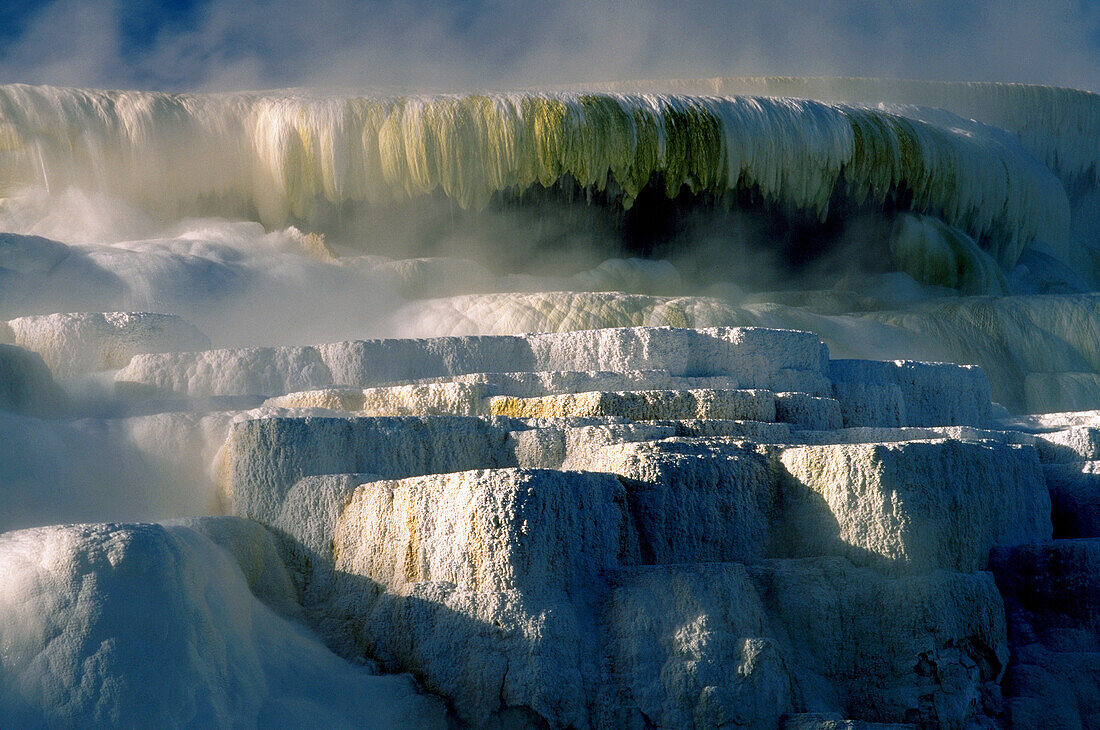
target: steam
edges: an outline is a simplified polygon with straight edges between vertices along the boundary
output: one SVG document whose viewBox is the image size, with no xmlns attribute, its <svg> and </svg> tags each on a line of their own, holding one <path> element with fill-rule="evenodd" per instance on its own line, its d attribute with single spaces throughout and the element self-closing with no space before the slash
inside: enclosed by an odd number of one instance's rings
<svg viewBox="0 0 1100 730">
<path fill-rule="evenodd" d="M 323 249 L 318 250 L 307 235 L 292 227 L 267 232 L 260 223 L 213 218 L 158 220 L 111 196 L 70 189 L 55 197 L 36 191 L 0 202 L 0 231 L 39 238 L 20 243 L 0 236 L 0 258 L 6 251 L 16 272 L 0 296 L 0 318 L 57 312 L 108 311 L 155 312 L 178 315 L 198 326 L 216 346 L 288 345 L 385 335 L 393 329 L 385 317 L 395 299 L 395 283 L 367 267 L 339 264 Z M 32 256 L 47 257 L 32 265 L 25 262 Z"/>
<path fill-rule="evenodd" d="M 674 257 L 703 272 L 730 254 L 758 261 L 776 249 L 784 266 L 818 259 L 844 227 L 872 209 L 888 219 L 894 209 L 938 216 L 1008 269 L 1036 238 L 1057 251 L 1069 249 L 1070 205 L 1064 185 L 1011 134 L 943 113 L 923 122 L 921 110 L 829 104 L 798 99 L 557 93 L 398 97 L 322 96 L 285 92 L 233 95 L 176 95 L 9 85 L 0 89 L 0 140 L 11 163 L 1 184 L 8 192 L 37 183 L 40 191 L 7 199 L 0 211 L 9 230 L 83 243 L 105 242 L 147 248 L 152 239 L 180 237 L 172 252 L 186 253 L 212 224 L 198 223 L 197 235 L 157 229 L 183 213 L 228 215 L 261 220 L 276 239 L 289 220 L 307 228 L 285 233 L 306 245 L 319 232 L 350 251 L 388 256 L 475 256 L 506 273 L 572 274 L 565 263 L 582 256 L 589 268 L 608 256 Z M 932 94 L 978 98 L 978 112 L 1023 117 L 1019 137 L 1031 139 L 1033 122 L 1046 123 L 1055 142 L 1041 146 L 1069 175 L 1091 180 L 1096 155 L 1081 152 L 1090 129 L 1075 123 L 1096 111 L 1097 95 L 1024 86 L 990 88 L 955 85 L 931 90 Z M 209 241 L 265 235 L 234 224 L 236 233 L 213 233 Z M 69 203 L 61 209 L 50 207 L 50 197 Z M 98 200 L 70 192 L 77 185 Z"/>
<path fill-rule="evenodd" d="M 60 520 L 155 519 L 216 511 L 215 456 L 233 419 L 272 413 L 270 373 L 292 373 L 300 385 L 327 367 L 307 345 L 368 338 L 530 332 L 618 326 L 762 326 L 815 331 L 841 356 L 977 361 L 993 373 L 998 398 L 1017 411 L 1071 383 L 1073 403 L 1087 399 L 1096 368 L 1091 330 L 1063 325 L 1096 315 L 1072 298 L 1035 305 L 1045 319 L 1031 327 L 1031 306 L 976 317 L 929 305 L 968 293 L 1068 293 L 1094 288 L 1097 276 L 1095 146 L 1090 146 L 1097 95 L 1038 87 L 905 86 L 889 107 L 866 101 L 883 82 L 851 82 L 860 99 L 851 104 L 763 98 L 549 91 L 485 95 L 364 96 L 293 91 L 225 95 L 107 92 L 12 85 L 0 88 L 0 212 L 0 342 L 45 351 L 85 348 L 62 361 L 123 370 L 54 368 L 69 401 L 55 421 L 0 412 L 0 429 L 16 447 L 0 454 L 0 475 L 12 528 Z M 185 319 L 206 337 L 142 343 L 138 326 L 122 333 L 65 319 L 16 323 L 19 316 L 77 313 L 148 312 Z M 899 105 L 911 90 L 974 104 L 979 120 L 994 112 L 1020 126 L 998 129 L 949 113 Z M 161 375 L 218 395 L 188 401 L 177 388 L 158 389 Z M 189 351 L 210 348 L 291 347 L 182 353 L 171 368 L 145 353 Z M 998 371 L 982 359 L 1030 363 Z M 1000 334 L 982 334 L 1002 318 L 1013 323 Z M 935 330 L 942 311 L 955 318 L 946 331 Z"/>
<path fill-rule="evenodd" d="M 903 89 L 871 99 L 889 82 L 854 82 L 837 102 L 752 98 L 705 90 L 658 97 L 656 86 L 593 97 L 547 85 L 780 73 L 1002 80 L 1096 88 L 1100 51 L 1100 6 L 1068 0 L 879 3 L 729 2 L 702 0 L 611 3 L 239 0 L 47 0 L 0 12 L 0 154 L 0 399 L 0 532 L 60 523 L 161 520 L 225 512 L 226 437 L 234 422 L 274 415 L 317 415 L 290 391 L 354 384 L 351 362 L 381 363 L 381 377 L 409 377 L 408 363 L 433 347 L 319 345 L 366 338 L 512 333 L 621 326 L 760 326 L 814 331 L 837 357 L 949 359 L 985 366 L 997 398 L 1015 411 L 1100 402 L 1100 294 L 1100 245 L 1096 94 L 1024 86 Z M 83 525 L 2 535 L 16 561 L 0 598 L 43 622 L 16 626 L 16 643 L 58 636 L 18 682 L 57 685 L 41 666 L 70 666 L 89 624 L 153 603 L 180 608 L 150 616 L 213 615 L 213 641 L 274 662 L 245 664 L 241 682 L 187 642 L 145 655 L 186 656 L 191 676 L 133 665 L 134 686 L 192 688 L 198 676 L 247 689 L 216 701 L 246 718 L 265 692 L 279 699 L 278 718 L 306 718 L 351 696 L 355 717 L 402 725 L 378 709 L 406 712 L 406 726 L 440 711 L 403 683 L 368 678 L 259 605 L 230 559 L 200 534 L 204 524 L 244 546 L 254 522 L 195 522 L 170 526 Z M 94 569 L 70 567 L 110 533 L 121 537 Z M 191 93 L 294 86 L 354 89 L 350 92 Z M 103 648 L 132 645 L 108 640 L 89 665 L 128 668 Z M 534 88 L 542 91 L 458 97 L 435 92 Z M 115 574 L 138 575 L 137 593 L 109 584 Z M 157 93 L 101 92 L 56 86 L 154 89 Z M 103 635 L 125 635 L 132 626 L 107 622 Z M 88 585 L 116 603 L 83 601 Z M 184 636 L 170 621 L 151 633 Z M 249 625 L 222 620 L 225 606 Z M 1047 296 L 965 297 L 1006 292 Z"/>
</svg>

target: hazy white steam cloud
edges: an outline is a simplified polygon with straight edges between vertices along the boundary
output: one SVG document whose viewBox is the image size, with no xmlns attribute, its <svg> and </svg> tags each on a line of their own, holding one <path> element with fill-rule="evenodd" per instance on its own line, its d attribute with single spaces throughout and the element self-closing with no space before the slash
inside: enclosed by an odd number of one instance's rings
<svg viewBox="0 0 1100 730">
<path fill-rule="evenodd" d="M 712 0 L 669 2 L 399 2 L 200 0 L 169 11 L 153 2 L 110 0 L 55 0 L 23 15 L 0 47 L 0 79 L 66 85 L 187 89 L 237 89 L 297 85 L 453 87 L 509 86 L 647 77 L 772 74 L 892 76 L 918 78 L 1036 82 L 1097 89 L 1100 76 L 1100 4 L 1078 0 L 990 0 L 962 3 L 940 0 L 905 2 L 719 2 Z"/>
</svg>

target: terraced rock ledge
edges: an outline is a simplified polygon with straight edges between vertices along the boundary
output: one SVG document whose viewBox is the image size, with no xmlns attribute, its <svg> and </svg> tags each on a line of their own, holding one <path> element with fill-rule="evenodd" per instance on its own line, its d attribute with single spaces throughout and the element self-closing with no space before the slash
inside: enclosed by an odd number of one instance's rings
<svg viewBox="0 0 1100 730">
<path fill-rule="evenodd" d="M 207 491 L 227 515 L 173 523 L 171 536 L 202 534 L 237 558 L 254 600 L 319 636 L 338 654 L 386 673 L 412 675 L 389 689 L 406 700 L 417 722 L 483 727 L 637 727 L 853 728 L 1096 727 L 1100 722 L 1096 586 L 1100 556 L 1100 412 L 1009 418 L 992 401 L 981 369 L 946 364 L 834 360 L 814 334 L 754 328 L 628 328 L 550 334 L 343 342 L 314 347 L 164 352 L 162 329 L 148 354 L 137 353 L 113 378 L 135 403 L 162 404 L 178 396 L 209 398 L 210 410 L 124 416 L 117 425 L 140 453 L 142 438 L 176 439 L 212 464 Z M 14 390 L 55 388 L 37 356 L 5 345 L 0 366 L 24 373 L 4 395 L 8 411 L 36 398 Z M 117 542 L 136 527 L 107 529 L 68 543 L 74 563 Z M 58 439 L 73 422 L 2 413 L 0 421 L 28 424 Z M 49 541 L 40 529 L 5 534 L 4 541 Z"/>
</svg>

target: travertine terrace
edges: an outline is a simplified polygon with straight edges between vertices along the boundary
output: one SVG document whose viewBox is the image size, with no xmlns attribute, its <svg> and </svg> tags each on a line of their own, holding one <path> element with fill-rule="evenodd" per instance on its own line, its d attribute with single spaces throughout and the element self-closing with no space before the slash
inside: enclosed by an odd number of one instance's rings
<svg viewBox="0 0 1100 730">
<path fill-rule="evenodd" d="M 304 91 L 191 95 L 0 85 L 0 727 L 722 728 L 816 730 L 1100 728 L 1100 96 L 1039 86 L 771 78 L 690 80 L 461 95 L 354 96 Z"/>
</svg>

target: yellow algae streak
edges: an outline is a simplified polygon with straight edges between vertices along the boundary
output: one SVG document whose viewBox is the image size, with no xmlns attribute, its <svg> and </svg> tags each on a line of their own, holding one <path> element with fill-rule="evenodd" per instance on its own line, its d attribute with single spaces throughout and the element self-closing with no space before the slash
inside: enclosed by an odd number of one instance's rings
<svg viewBox="0 0 1100 730">
<path fill-rule="evenodd" d="M 1055 246 L 1068 236 L 1069 208 L 1065 190 L 1053 172 L 1004 137 L 935 124 L 884 109 L 792 98 L 552 92 L 401 97 L 318 97 L 286 92 L 232 95 L 178 95 L 141 92 L 107 92 L 11 85 L 0 87 L 0 190 L 38 184 L 59 189 L 72 185 L 122 196 L 153 210 L 199 210 L 208 202 L 257 214 L 268 226 L 307 221 L 348 204 L 384 205 L 428 195 L 442 195 L 469 209 L 483 209 L 496 194 L 571 180 L 585 189 L 603 191 L 628 208 L 644 187 L 660 179 L 667 196 L 751 189 L 780 206 L 824 218 L 835 195 L 882 205 L 894 193 L 914 212 L 936 216 L 972 237 L 1004 267 L 1011 267 L 1025 246 L 1037 238 Z M 1095 107 L 1092 95 L 1051 95 L 1051 99 L 1067 107 Z M 1032 94 L 1021 96 L 1021 103 L 1035 103 Z"/>
</svg>

